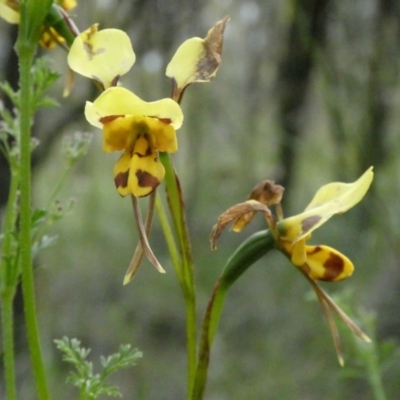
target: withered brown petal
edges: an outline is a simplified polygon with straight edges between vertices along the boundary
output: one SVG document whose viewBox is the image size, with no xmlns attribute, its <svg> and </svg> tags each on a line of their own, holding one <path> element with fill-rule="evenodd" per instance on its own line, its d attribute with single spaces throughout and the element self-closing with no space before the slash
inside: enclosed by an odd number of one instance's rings
<svg viewBox="0 0 400 400">
<path fill-rule="evenodd" d="M 253 199 L 258 201 L 268 206 L 275 205 L 280 203 L 284 192 L 284 187 L 280 185 L 275 184 L 274 180 L 264 180 L 256 185 L 252 190 L 247 199 Z"/>
<path fill-rule="evenodd" d="M 263 212 L 267 218 L 272 218 L 272 214 L 267 206 L 255 200 L 249 200 L 242 203 L 237 204 L 230 208 L 220 215 L 217 222 L 214 226 L 211 233 L 210 238 L 211 246 L 212 250 L 216 250 L 216 242 L 218 238 L 227 225 L 232 221 L 235 220 L 248 213 L 251 213 L 259 211 Z"/>
</svg>

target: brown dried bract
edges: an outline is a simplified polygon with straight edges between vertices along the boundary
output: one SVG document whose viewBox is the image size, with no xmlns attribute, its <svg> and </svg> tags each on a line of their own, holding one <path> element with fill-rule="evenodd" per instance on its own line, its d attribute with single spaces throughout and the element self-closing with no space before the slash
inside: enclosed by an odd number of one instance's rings
<svg viewBox="0 0 400 400">
<path fill-rule="evenodd" d="M 267 219 L 273 219 L 272 214 L 267 206 L 257 201 L 253 200 L 249 200 L 238 204 L 230 208 L 218 217 L 218 222 L 214 226 L 211 233 L 210 238 L 211 246 L 212 250 L 216 250 L 216 242 L 218 238 L 227 225 L 234 220 L 235 220 L 246 214 L 255 212 L 259 211 L 263 212 Z"/>
<path fill-rule="evenodd" d="M 264 180 L 255 186 L 250 193 L 247 200 L 255 200 L 269 207 L 269 206 L 273 205 L 280 204 L 284 191 L 284 187 L 280 185 L 275 184 L 274 180 Z M 254 212 L 250 212 L 241 216 L 237 218 L 232 228 L 232 231 L 239 232 L 251 221 L 254 216 Z"/>
<path fill-rule="evenodd" d="M 203 79 L 210 79 L 214 77 L 215 73 L 221 62 L 221 56 L 223 48 L 223 42 L 224 32 L 227 24 L 231 17 L 227 16 L 222 20 L 217 22 L 215 26 L 209 30 L 204 40 L 204 44 L 206 51 L 206 56 L 198 62 L 198 72 L 199 76 Z"/>
</svg>

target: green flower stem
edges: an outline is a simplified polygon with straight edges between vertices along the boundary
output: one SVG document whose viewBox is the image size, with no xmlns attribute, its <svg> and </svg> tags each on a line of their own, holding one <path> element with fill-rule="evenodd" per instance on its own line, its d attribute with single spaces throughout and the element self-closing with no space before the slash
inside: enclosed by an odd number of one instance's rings
<svg viewBox="0 0 400 400">
<path fill-rule="evenodd" d="M 38 398 L 42 400 L 50 399 L 49 395 L 45 371 L 41 351 L 36 311 L 33 272 L 31 246 L 31 142 L 30 131 L 33 115 L 31 96 L 32 81 L 31 70 L 36 49 L 36 45 L 40 27 L 46 12 L 46 7 L 41 7 L 33 1 L 28 2 L 24 1 L 21 5 L 21 20 L 17 46 L 19 58 L 20 82 L 20 167 L 21 181 L 20 188 L 21 192 L 20 205 L 20 254 L 22 281 L 22 286 L 27 336 Z"/>
<path fill-rule="evenodd" d="M 6 290 L 10 287 L 15 287 L 17 283 L 18 269 L 15 262 L 15 257 L 13 254 L 13 245 L 15 225 L 17 217 L 17 196 L 19 184 L 19 175 L 18 168 L 10 158 L 11 179 L 3 230 L 3 236 L 4 234 L 3 245 L 1 250 L 2 258 L 0 261 L 0 277 L 1 291 Z"/>
<path fill-rule="evenodd" d="M 188 393 L 191 393 L 194 383 L 196 368 L 197 334 L 196 307 L 196 299 L 191 244 L 185 216 L 183 199 L 179 180 L 175 172 L 171 159 L 167 153 L 160 153 L 160 159 L 165 169 L 165 178 L 167 197 L 173 223 L 177 237 L 181 254 L 181 267 L 176 269 L 179 281 L 184 294 L 186 313 L 187 346 L 188 360 Z"/>
<path fill-rule="evenodd" d="M 228 290 L 237 279 L 255 262 L 275 247 L 275 241 L 272 234 L 268 229 L 254 234 L 239 246 L 229 259 L 221 276 L 216 283 L 203 320 L 200 345 L 198 360 L 194 385 L 191 400 L 199 400 L 203 399 L 207 378 L 210 355 L 211 348 L 220 319 L 226 295 Z"/>
<path fill-rule="evenodd" d="M 13 303 L 15 292 L 15 288 L 10 288 L 10 290 L 4 290 L 1 295 L 2 334 L 3 340 L 4 363 L 4 367 L 6 394 L 6 398 L 9 400 L 16 400 L 16 390 L 15 369 L 14 338 L 14 328 Z"/>
<path fill-rule="evenodd" d="M 12 400 L 16 399 L 15 365 L 14 341 L 14 326 L 13 303 L 17 281 L 18 271 L 17 263 L 15 261 L 15 255 L 12 254 L 13 231 L 16 219 L 16 202 L 18 186 L 18 174 L 15 165 L 10 163 L 11 171 L 11 181 L 3 232 L 4 236 L 0 262 L 1 305 L 2 332 L 3 342 L 4 362 L 6 394 L 8 400 Z"/>
<path fill-rule="evenodd" d="M 156 208 L 164 234 L 167 244 L 171 258 L 172 263 L 177 275 L 179 280 L 181 277 L 180 272 L 181 263 L 179 255 L 171 228 L 164 208 L 159 195 L 157 195 L 156 200 Z M 180 284 L 183 285 L 183 282 L 180 280 Z"/>
</svg>

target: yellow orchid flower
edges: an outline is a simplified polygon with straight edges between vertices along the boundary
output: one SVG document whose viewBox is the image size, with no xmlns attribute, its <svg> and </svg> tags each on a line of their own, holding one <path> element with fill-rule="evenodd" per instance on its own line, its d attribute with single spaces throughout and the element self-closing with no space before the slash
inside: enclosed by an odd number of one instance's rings
<svg viewBox="0 0 400 400">
<path fill-rule="evenodd" d="M 103 92 L 93 103 L 87 101 L 85 109 L 86 119 L 93 125 L 103 129 L 103 151 L 110 152 L 124 150 L 124 152 L 114 167 L 114 178 L 118 193 L 122 196 L 130 194 L 137 197 L 147 196 L 161 183 L 165 173 L 164 168 L 158 158 L 158 151 L 171 153 L 177 151 L 176 131 L 183 123 L 183 114 L 179 105 L 171 99 L 166 98 L 153 102 L 145 102 L 128 90 L 121 87 L 112 87 Z"/>
<path fill-rule="evenodd" d="M 283 220 L 277 223 L 278 241 L 280 247 L 290 258 L 293 264 L 301 269 L 313 280 L 336 281 L 344 279 L 351 275 L 354 269 L 352 262 L 345 256 L 336 250 L 324 245 L 316 246 L 305 245 L 311 236 L 312 232 L 323 224 L 334 215 L 343 213 L 358 203 L 365 195 L 373 179 L 372 166 L 356 182 L 347 184 L 338 182 L 327 184 L 319 189 L 312 200 L 303 213 Z"/>
<path fill-rule="evenodd" d="M 373 180 L 372 166 L 356 181 L 350 184 L 335 182 L 321 187 L 303 213 L 283 220 L 280 202 L 284 188 L 271 181 L 264 181 L 255 187 L 246 201 L 230 208 L 221 215 L 213 228 L 210 239 L 212 249 L 216 249 L 216 241 L 228 224 L 234 221 L 233 230 L 239 232 L 249 223 L 256 212 L 262 212 L 266 218 L 270 229 L 266 232 L 274 237 L 275 247 L 282 251 L 303 274 L 313 287 L 329 325 L 340 365 L 344 364 L 340 345 L 339 334 L 332 313 L 338 316 L 349 328 L 353 333 L 366 342 L 371 342 L 369 338 L 331 298 L 318 284 L 316 280 L 331 281 L 337 281 L 349 277 L 354 269 L 352 262 L 345 256 L 336 250 L 325 245 L 313 246 L 305 244 L 311 238 L 311 233 L 334 215 L 343 213 L 357 204 L 365 195 Z M 254 256 L 263 251 L 259 248 L 260 243 L 258 237 L 244 243 L 242 249 L 247 248 L 254 252 Z M 271 213 L 270 206 L 276 207 L 277 218 Z M 241 274 L 242 263 L 236 265 Z"/>
<path fill-rule="evenodd" d="M 72 45 L 68 55 L 68 64 L 72 70 L 84 76 L 97 81 L 105 89 L 116 85 L 120 77 L 128 72 L 135 62 L 135 55 L 128 35 L 123 31 L 116 29 L 110 29 L 98 30 L 98 24 L 94 24 L 88 29 L 77 36 Z"/>
</svg>

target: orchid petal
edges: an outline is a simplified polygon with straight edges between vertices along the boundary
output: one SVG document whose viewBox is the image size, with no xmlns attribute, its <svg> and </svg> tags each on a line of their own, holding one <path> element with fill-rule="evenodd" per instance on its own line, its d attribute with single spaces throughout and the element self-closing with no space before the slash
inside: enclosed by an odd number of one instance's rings
<svg viewBox="0 0 400 400">
<path fill-rule="evenodd" d="M 371 166 L 358 180 L 352 183 L 330 183 L 320 188 L 304 212 L 298 215 L 285 219 L 277 224 L 281 239 L 291 241 L 294 243 L 302 239 L 323 224 L 334 215 L 342 213 L 348 210 L 357 204 L 364 196 L 369 188 L 373 178 L 373 172 Z"/>
<path fill-rule="evenodd" d="M 312 280 L 334 281 L 338 281 L 346 278 L 352 275 L 354 268 L 353 264 L 345 255 L 330 247 L 321 245 L 319 246 L 306 246 L 307 261 L 307 265 L 309 268 L 308 274 Z"/>
<path fill-rule="evenodd" d="M 129 37 L 125 32 L 115 29 L 105 29 L 98 32 L 98 24 L 94 24 L 88 29 L 76 37 L 72 45 L 68 55 L 68 63 L 71 69 L 84 76 L 95 80 L 99 82 L 106 88 L 115 85 L 119 77 L 127 73 L 135 62 L 135 55 Z"/>
<path fill-rule="evenodd" d="M 145 116 L 157 118 L 169 124 L 177 130 L 182 124 L 183 120 L 183 114 L 179 105 L 171 99 L 166 98 L 153 102 L 146 102 L 142 100 L 137 96 L 125 88 L 119 87 L 113 87 L 103 92 L 93 103 L 87 101 L 85 109 L 85 115 L 88 121 L 94 126 L 102 128 L 103 124 L 102 120 L 106 117 L 113 116 L 123 116 L 127 115 L 134 116 Z"/>
</svg>

